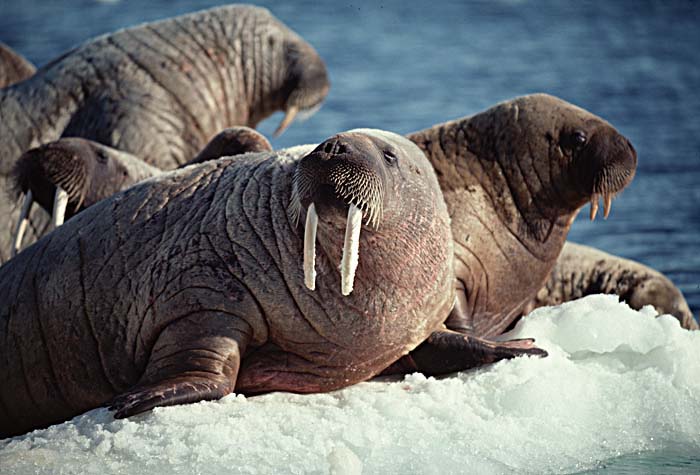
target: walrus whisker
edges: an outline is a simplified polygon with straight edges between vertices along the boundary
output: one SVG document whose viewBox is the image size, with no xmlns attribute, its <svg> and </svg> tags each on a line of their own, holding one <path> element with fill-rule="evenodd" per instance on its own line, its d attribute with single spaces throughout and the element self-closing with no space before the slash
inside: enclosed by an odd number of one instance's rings
<svg viewBox="0 0 700 475">
<path fill-rule="evenodd" d="M 54 198 L 54 203 L 52 215 L 52 228 L 54 229 L 62 225 L 64 221 L 66 208 L 68 200 L 68 193 L 61 188 L 57 186 Z"/>
<path fill-rule="evenodd" d="M 362 220 L 362 211 L 353 204 L 349 205 L 343 252 L 341 264 L 341 288 L 342 294 L 346 296 L 350 294 L 353 290 L 355 273 L 359 260 L 359 242 Z"/>
<path fill-rule="evenodd" d="M 304 280 L 306 287 L 311 290 L 315 290 L 315 280 L 316 276 L 315 265 L 315 248 L 318 220 L 318 216 L 316 212 L 314 203 L 311 203 L 308 208 L 307 212 L 304 239 L 303 265 L 304 273 Z"/>
<path fill-rule="evenodd" d="M 299 109 L 295 105 L 288 108 L 284 117 L 275 131 L 273 135 L 276 137 L 280 136 L 293 121 Z"/>
<path fill-rule="evenodd" d="M 13 242 L 13 246 L 11 252 L 11 257 L 15 257 L 21 248 L 22 240 L 28 224 L 28 216 L 33 203 L 33 196 L 31 190 L 27 190 L 18 221 Z"/>
</svg>

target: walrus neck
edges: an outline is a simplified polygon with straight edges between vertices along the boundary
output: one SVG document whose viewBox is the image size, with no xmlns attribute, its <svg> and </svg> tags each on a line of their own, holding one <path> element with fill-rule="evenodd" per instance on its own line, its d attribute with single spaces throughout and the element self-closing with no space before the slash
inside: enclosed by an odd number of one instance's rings
<svg viewBox="0 0 700 475">
<path fill-rule="evenodd" d="M 469 119 L 459 119 L 411 134 L 407 137 L 420 147 L 434 167 L 453 220 L 456 213 L 464 213 L 464 200 L 474 205 L 473 215 L 485 217 L 484 207 L 493 209 L 499 222 L 498 227 L 503 225 L 529 253 L 541 260 L 554 261 L 565 241 L 570 226 L 577 212 L 577 206 L 556 207 L 546 206 L 545 202 L 552 201 L 548 194 L 532 189 L 525 178 L 525 173 L 515 157 L 481 152 L 476 130 L 469 125 Z M 483 224 L 490 229 L 496 227 L 496 223 L 490 224 L 487 218 Z M 465 193 L 472 197 L 465 199 Z"/>
</svg>

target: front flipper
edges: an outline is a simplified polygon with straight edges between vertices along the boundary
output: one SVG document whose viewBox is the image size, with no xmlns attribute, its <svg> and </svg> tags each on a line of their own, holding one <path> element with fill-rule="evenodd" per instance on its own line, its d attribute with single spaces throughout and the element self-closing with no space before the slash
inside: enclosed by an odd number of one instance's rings
<svg viewBox="0 0 700 475">
<path fill-rule="evenodd" d="M 144 374 L 139 382 L 128 391 L 114 398 L 108 405 L 109 409 L 115 411 L 115 418 L 129 417 L 149 410 L 156 407 L 190 403 L 221 398 L 234 390 L 243 352 L 250 339 L 251 328 L 245 321 L 231 316 L 208 312 L 204 312 L 172 323 L 161 332 L 154 346 Z"/>
<path fill-rule="evenodd" d="M 524 355 L 539 356 L 547 356 L 547 352 L 534 346 L 534 339 L 522 339 L 500 342 L 486 340 L 467 334 L 446 330 L 432 332 L 428 339 L 411 352 L 385 370 L 382 374 L 405 374 L 413 372 L 420 372 L 428 376 L 445 374 L 474 368 L 495 362 L 504 359 L 509 359 Z"/>
</svg>

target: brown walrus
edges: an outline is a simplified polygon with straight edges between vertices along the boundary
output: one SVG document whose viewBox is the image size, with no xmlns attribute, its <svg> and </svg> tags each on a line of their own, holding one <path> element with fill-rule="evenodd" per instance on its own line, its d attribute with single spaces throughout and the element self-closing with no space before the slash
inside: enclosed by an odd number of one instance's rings
<svg viewBox="0 0 700 475">
<path fill-rule="evenodd" d="M 0 89 L 22 81 L 35 73 L 36 69 L 30 62 L 2 42 L 0 42 Z"/>
<path fill-rule="evenodd" d="M 286 110 L 286 115 L 279 127 L 279 133 L 290 123 L 298 111 L 314 110 L 327 95 L 329 84 L 325 65 L 312 47 L 263 8 L 234 4 L 126 29 L 88 41 L 39 69 L 32 78 L 0 91 L 0 190 L 7 189 L 6 180 L 15 161 L 25 151 L 63 136 L 83 137 L 135 155 L 162 169 L 172 169 L 190 160 L 216 132 L 233 125 L 253 126 L 277 110 Z M 17 220 L 18 207 L 0 199 L 0 263 L 7 259 L 11 241 L 10 223 Z M 49 221 L 44 214 L 33 213 L 29 233 L 42 233 Z"/>
<path fill-rule="evenodd" d="M 0 267 L 0 381 L 0 434 L 4 437 L 52 424 L 108 402 L 120 418 L 161 406 L 219 398 L 231 392 L 253 394 L 276 390 L 303 392 L 329 391 L 368 379 L 426 339 L 442 323 L 454 302 L 453 250 L 448 213 L 433 170 L 421 151 L 407 139 L 387 132 L 363 130 L 340 134 L 315 147 L 222 159 L 174 171 L 136 185 L 84 211 Z"/>
<path fill-rule="evenodd" d="M 12 257 L 23 247 L 30 244 L 23 239 L 28 223 L 28 215 L 34 201 L 52 216 L 52 229 L 86 208 L 140 181 L 164 173 L 160 169 L 149 165 L 132 155 L 87 139 L 71 137 L 57 140 L 25 152 L 15 164 L 11 180 L 16 198 L 24 194 L 24 201 L 17 223 L 13 240 Z M 272 147 L 263 135 L 251 128 L 240 126 L 225 129 L 214 136 L 199 154 L 182 167 L 222 157 L 254 152 L 271 151 Z"/>
<path fill-rule="evenodd" d="M 671 314 L 677 318 L 683 328 L 695 330 L 699 328 L 681 291 L 663 274 L 649 267 L 629 259 L 624 259 L 584 245 L 567 242 L 564 247 L 544 287 L 538 291 L 532 302 L 527 306 L 523 313 L 528 313 L 535 308 L 547 305 L 555 305 L 591 294 L 602 293 L 618 295 L 633 308 L 638 310 L 647 305 L 653 305 L 661 314 Z"/>
<path fill-rule="evenodd" d="M 457 302 L 445 325 L 450 329 L 487 340 L 500 334 L 518 317 L 546 282 L 563 248 L 570 226 L 580 209 L 588 202 L 596 210 L 599 198 L 603 199 L 605 216 L 610 212 L 612 198 L 633 179 L 637 162 L 636 152 L 630 142 L 603 119 L 560 99 L 544 94 L 536 94 L 507 101 L 476 115 L 448 122 L 408 135 L 424 152 L 434 167 L 449 210 L 454 241 Z M 463 369 L 465 363 L 455 358 L 445 359 L 443 351 L 436 351 L 442 342 L 429 339 L 387 372 L 421 371 L 432 375 Z"/>
</svg>

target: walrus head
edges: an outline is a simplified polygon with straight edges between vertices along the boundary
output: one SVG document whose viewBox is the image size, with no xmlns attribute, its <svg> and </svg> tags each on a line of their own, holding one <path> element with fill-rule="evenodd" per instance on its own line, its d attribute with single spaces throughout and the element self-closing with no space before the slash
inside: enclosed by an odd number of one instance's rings
<svg viewBox="0 0 700 475">
<path fill-rule="evenodd" d="M 605 218 L 610 213 L 612 199 L 634 178 L 637 161 L 636 151 L 629 141 L 606 121 L 580 108 L 555 97 L 544 94 L 534 94 L 507 101 L 474 116 L 450 122 L 409 136 L 424 150 L 435 166 L 443 191 L 477 184 L 487 190 L 499 215 L 519 235 L 527 234 L 539 241 L 546 240 L 555 222 L 562 218 L 569 224 L 576 212 L 587 202 L 591 202 L 591 220 L 596 216 L 599 198 L 603 198 Z"/>
<path fill-rule="evenodd" d="M 319 219 L 328 230 L 325 234 L 330 242 L 345 229 L 341 267 L 341 283 L 343 296 L 352 292 L 359 255 L 360 232 L 364 222 L 367 232 L 394 238 L 397 246 L 404 246 L 408 253 L 420 233 L 415 230 L 435 217 L 434 209 L 442 202 L 438 186 L 428 162 L 415 144 L 398 135 L 378 130 L 358 129 L 334 136 L 322 143 L 300 161 L 294 173 L 290 210 L 293 220 L 298 220 L 306 209 L 306 221 L 304 239 L 304 273 L 306 286 L 313 290 L 315 286 L 315 244 Z M 422 217 L 421 209 L 432 210 Z M 374 246 L 372 254 L 382 253 Z M 450 244 L 443 239 L 444 245 Z"/>
<path fill-rule="evenodd" d="M 293 121 L 298 114 L 302 119 L 308 117 L 317 111 L 328 93 L 330 86 L 325 64 L 313 48 L 305 42 L 293 41 L 285 43 L 285 57 L 286 69 L 282 88 L 286 99 L 283 106 L 285 116 L 273 134 L 278 137 Z"/>
<path fill-rule="evenodd" d="M 250 28 L 252 37 L 242 39 L 256 43 L 256 47 L 247 49 L 253 52 L 252 56 L 242 58 L 243 62 L 248 62 L 255 67 L 257 82 L 251 78 L 245 83 L 247 96 L 252 100 L 249 109 L 252 115 L 247 125 L 254 127 L 260 121 L 280 109 L 285 111 L 285 115 L 274 133 L 277 137 L 299 116 L 303 118 L 311 115 L 318 109 L 328 93 L 330 85 L 325 64 L 314 48 L 302 38 L 279 21 L 266 9 L 257 7 L 256 28 Z"/>
<path fill-rule="evenodd" d="M 53 228 L 59 226 L 67 219 L 100 200 L 144 179 L 159 173 L 157 169 L 128 154 L 92 141 L 80 138 L 63 138 L 25 152 L 16 162 L 12 174 L 13 187 L 17 196 L 24 193 L 25 197 L 15 234 L 12 255 L 19 251 L 27 223 L 27 217 L 33 202 L 39 203 L 52 217 Z"/>
</svg>

